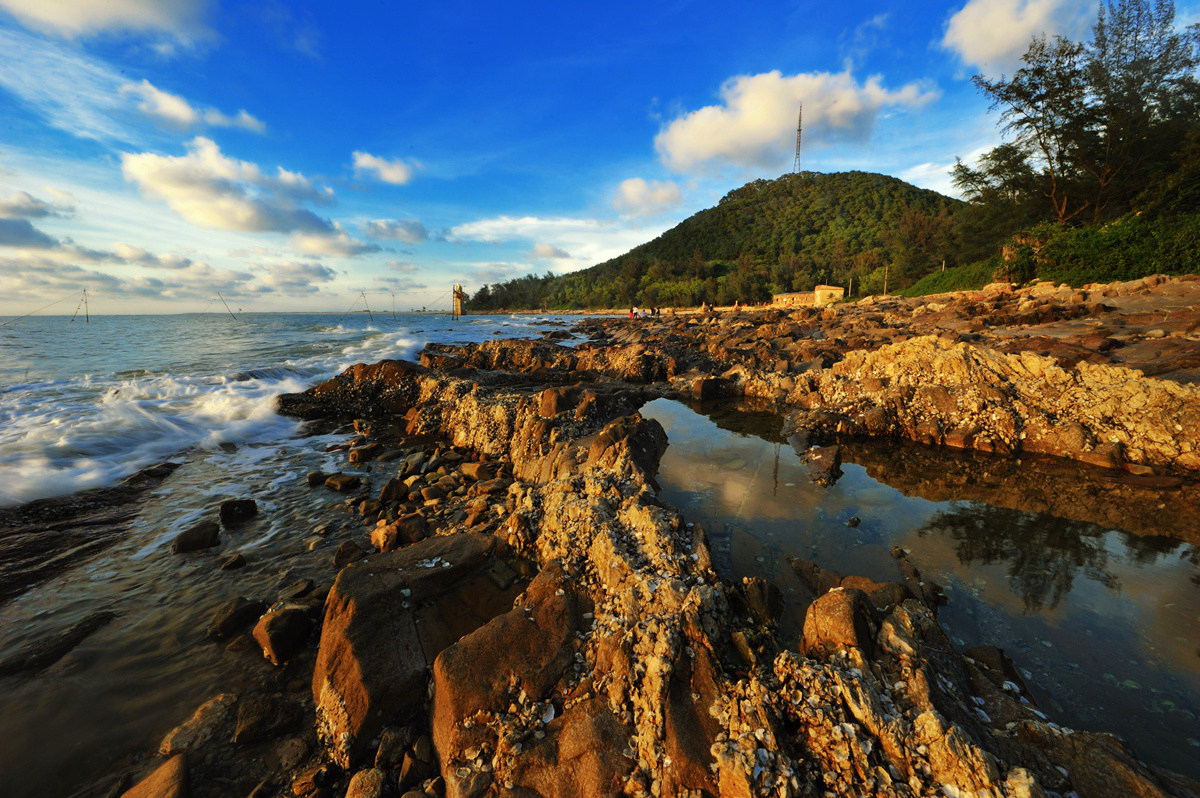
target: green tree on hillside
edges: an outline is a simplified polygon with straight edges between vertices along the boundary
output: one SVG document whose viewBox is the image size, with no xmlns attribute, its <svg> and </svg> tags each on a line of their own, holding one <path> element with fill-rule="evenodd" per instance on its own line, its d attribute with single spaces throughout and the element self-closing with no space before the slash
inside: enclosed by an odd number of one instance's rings
<svg viewBox="0 0 1200 798">
<path fill-rule="evenodd" d="M 1090 44 L 1084 45 L 1061 37 L 1033 39 L 1015 75 L 992 80 L 977 74 L 972 82 L 992 100 L 992 108 L 1001 110 L 1002 129 L 1011 139 L 984 157 L 974 169 L 959 162 L 954 171 L 956 185 L 977 205 L 1025 211 L 1041 202 L 1040 217 L 1061 224 L 1101 221 L 1131 211 L 1134 199 L 1145 186 L 1175 169 L 1178 145 L 1196 125 L 1200 102 L 1200 87 L 1195 74 L 1200 62 L 1200 26 L 1194 25 L 1179 33 L 1174 27 L 1175 5 L 1169 0 L 1111 0 L 1101 7 Z"/>
</svg>

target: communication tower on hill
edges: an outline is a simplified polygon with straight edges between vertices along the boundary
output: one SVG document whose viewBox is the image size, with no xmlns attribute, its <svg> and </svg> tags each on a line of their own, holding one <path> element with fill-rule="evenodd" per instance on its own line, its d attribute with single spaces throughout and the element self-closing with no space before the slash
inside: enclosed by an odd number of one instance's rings
<svg viewBox="0 0 1200 798">
<path fill-rule="evenodd" d="M 793 173 L 798 173 L 800 170 L 800 160 L 802 137 L 802 104 L 801 104 L 798 115 Z"/>
</svg>

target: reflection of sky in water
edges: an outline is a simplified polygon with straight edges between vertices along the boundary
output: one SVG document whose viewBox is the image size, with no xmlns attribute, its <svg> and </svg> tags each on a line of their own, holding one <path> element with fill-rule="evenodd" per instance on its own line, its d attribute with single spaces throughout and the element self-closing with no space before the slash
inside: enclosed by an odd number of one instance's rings
<svg viewBox="0 0 1200 798">
<path fill-rule="evenodd" d="M 808 469 L 789 445 L 770 442 L 778 427 L 762 426 L 764 438 L 749 434 L 755 423 L 726 416 L 715 422 L 674 402 L 659 400 L 644 406 L 642 413 L 660 421 L 671 440 L 658 474 L 663 496 L 708 530 L 719 566 L 727 576 L 766 575 L 788 594 L 802 590 L 784 556 L 801 556 L 841 572 L 891 580 L 899 578 L 890 547 L 904 546 L 923 573 L 946 587 L 951 602 L 940 611 L 944 626 L 960 646 L 991 644 L 1003 647 L 1028 674 L 1041 703 L 1066 725 L 1121 734 L 1149 759 L 1198 777 L 1200 749 L 1200 548 L 1161 538 L 1141 538 L 1081 521 L 1068 521 L 971 501 L 935 502 L 907 495 L 868 476 L 865 468 L 846 462 L 843 476 L 830 488 L 811 482 Z M 796 634 L 803 618 L 795 607 L 783 620 L 783 634 Z M 852 515 L 862 520 L 856 529 L 845 524 Z"/>
</svg>

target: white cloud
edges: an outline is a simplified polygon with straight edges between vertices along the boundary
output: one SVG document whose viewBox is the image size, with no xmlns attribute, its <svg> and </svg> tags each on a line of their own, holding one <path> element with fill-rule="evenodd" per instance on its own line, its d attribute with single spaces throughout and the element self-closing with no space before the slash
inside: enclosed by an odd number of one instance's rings
<svg viewBox="0 0 1200 798">
<path fill-rule="evenodd" d="M 243 109 L 232 117 L 214 108 L 195 108 L 185 98 L 157 88 L 144 78 L 140 83 L 125 83 L 120 88 L 121 93 L 139 98 L 138 107 L 142 112 L 174 126 L 188 128 L 206 125 L 213 127 L 237 127 L 259 133 L 265 132 L 265 124 Z"/>
<path fill-rule="evenodd" d="M 543 242 L 535 244 L 530 254 L 536 258 L 561 259 L 570 259 L 571 255 L 566 251 L 558 247 Z"/>
<path fill-rule="evenodd" d="M 0 27 L 0 83 L 28 108 L 54 127 L 86 139 L 133 141 L 134 133 L 115 116 L 122 104 L 118 88 L 126 79 L 104 63 L 89 58 L 64 45 L 16 30 Z"/>
<path fill-rule="evenodd" d="M 72 214 L 75 208 L 71 205 L 53 204 L 34 197 L 23 191 L 18 191 L 6 199 L 0 199 L 0 217 L 40 218 L 54 216 L 64 216 Z"/>
<path fill-rule="evenodd" d="M 332 281 L 337 276 L 333 270 L 317 262 L 299 261 L 266 264 L 261 266 L 265 273 L 258 276 L 258 282 L 263 288 L 259 290 L 268 289 L 290 295 L 301 295 L 319 291 L 317 285 Z"/>
<path fill-rule="evenodd" d="M 25 25 L 38 31 L 69 37 L 83 36 L 99 32 L 121 30 L 164 33 L 185 40 L 204 33 L 203 19 L 208 3 L 204 0 L 88 0 L 0 0 L 0 8 L 10 13 Z"/>
<path fill-rule="evenodd" d="M 177 270 L 186 269 L 192 266 L 194 262 L 190 259 L 176 254 L 156 254 L 135 246 L 125 243 L 116 243 L 113 247 L 113 256 L 122 261 L 135 264 Z"/>
<path fill-rule="evenodd" d="M 604 221 L 595 219 L 564 217 L 521 217 L 499 216 L 454 226 L 448 233 L 449 241 L 460 243 L 473 242 L 498 244 L 523 242 L 528 249 L 541 242 L 552 241 L 565 253 L 570 253 L 569 259 L 555 259 L 554 271 L 567 272 L 593 265 L 624 253 L 633 247 L 650 240 L 663 232 L 663 227 L 644 224 L 635 225 L 627 221 Z M 488 262 L 485 267 L 492 271 L 499 265 L 528 271 L 533 267 L 527 263 L 510 263 L 499 264 Z"/>
<path fill-rule="evenodd" d="M 620 183 L 613 201 L 614 208 L 620 212 L 635 216 L 653 214 L 678 205 L 681 201 L 681 193 L 678 185 L 671 181 L 658 181 L 648 182 L 641 177 L 626 179 Z"/>
<path fill-rule="evenodd" d="M 381 250 L 378 245 L 357 240 L 350 236 L 338 224 L 334 223 L 332 232 L 294 232 L 289 238 L 289 244 L 306 255 L 323 256 L 348 257 Z"/>
<path fill-rule="evenodd" d="M 334 225 L 300 205 L 301 201 L 326 201 L 332 193 L 328 188 L 318 189 L 305 176 L 279 168 L 275 176 L 264 174 L 256 164 L 231 158 L 223 154 L 213 140 L 198 136 L 186 145 L 188 152 L 183 156 L 163 156 L 151 153 L 121 153 L 122 169 L 126 180 L 136 183 L 145 195 L 164 200 L 173 211 L 191 223 L 203 227 L 248 232 L 287 232 L 320 233 L 336 237 Z"/>
<path fill-rule="evenodd" d="M 373 280 L 380 290 L 399 293 L 427 289 L 428 285 L 409 278 L 376 276 Z"/>
<path fill-rule="evenodd" d="M 656 136 L 655 145 L 665 166 L 681 173 L 709 166 L 773 169 L 783 166 L 792 159 L 797 113 L 803 103 L 806 143 L 819 146 L 839 141 L 863 141 L 870 135 L 877 117 L 885 108 L 916 108 L 936 98 L 937 92 L 912 82 L 894 90 L 886 88 L 878 75 L 860 83 L 847 71 L 837 73 L 817 72 L 785 76 L 778 71 L 733 77 L 720 88 L 721 104 L 707 106 L 675 118 Z"/>
<path fill-rule="evenodd" d="M 1095 7 L 1081 0 L 970 0 L 950 17 L 942 43 L 943 47 L 955 52 L 964 63 L 978 67 L 989 73 L 1011 72 L 1016 69 L 1033 36 L 1060 34 L 1074 39 L 1085 33 Z"/>
<path fill-rule="evenodd" d="M 397 185 L 403 185 L 410 181 L 415 171 L 415 165 L 400 159 L 389 159 L 377 156 L 361 151 L 354 151 L 353 156 L 353 164 L 356 174 L 363 175 L 373 175 L 382 182 Z"/>
<path fill-rule="evenodd" d="M 370 220 L 364 228 L 366 235 L 372 238 L 382 240 L 396 240 L 408 243 L 417 243 L 428 240 L 429 234 L 423 223 L 415 219 L 394 220 L 390 219 Z"/>
</svg>

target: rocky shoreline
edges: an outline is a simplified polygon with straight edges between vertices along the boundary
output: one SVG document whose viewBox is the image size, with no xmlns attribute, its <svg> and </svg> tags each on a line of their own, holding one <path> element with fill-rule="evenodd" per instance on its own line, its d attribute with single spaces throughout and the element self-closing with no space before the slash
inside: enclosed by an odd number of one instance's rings
<svg viewBox="0 0 1200 798">
<path fill-rule="evenodd" d="M 429 347 L 418 364 L 391 361 L 359 366 L 304 393 L 280 397 L 280 410 L 325 429 L 347 429 L 347 473 L 308 475 L 313 490 L 341 491 L 362 522 L 336 549 L 337 577 L 325 585 L 302 580 L 276 597 L 233 600 L 214 618 L 210 634 L 237 652 L 263 654 L 273 667 L 254 689 L 215 696 L 163 740 L 151 773 L 107 787 L 113 795 L 560 796 L 591 795 L 712 796 L 1125 796 L 1200 795 L 1200 784 L 1142 762 L 1115 736 L 1061 728 L 1038 709 L 1018 672 L 998 648 L 957 651 L 936 621 L 943 595 L 897 550 L 893 582 L 845 576 L 803 559 L 790 563 L 809 590 L 799 639 L 781 633 L 782 595 L 764 578 L 724 581 L 714 568 L 705 531 L 659 500 L 654 476 L 668 440 L 661 426 L 637 412 L 650 397 L 669 396 L 708 401 L 757 400 L 788 416 L 788 434 L 830 480 L 863 438 L 882 437 L 980 452 L 1012 465 L 1018 456 L 1051 457 L 1106 470 L 1118 490 L 1169 491 L 1192 504 L 1199 468 L 1200 280 L 1149 279 L 1076 291 L 1045 286 L 908 300 L 892 298 L 815 310 L 763 310 L 647 319 L 585 319 L 574 328 L 590 340 L 572 348 L 553 339 Z M 1014 501 L 1041 484 L 1047 504 L 1087 503 L 1059 487 L 1070 479 L 1019 467 L 999 481 L 1016 481 Z"/>
</svg>

